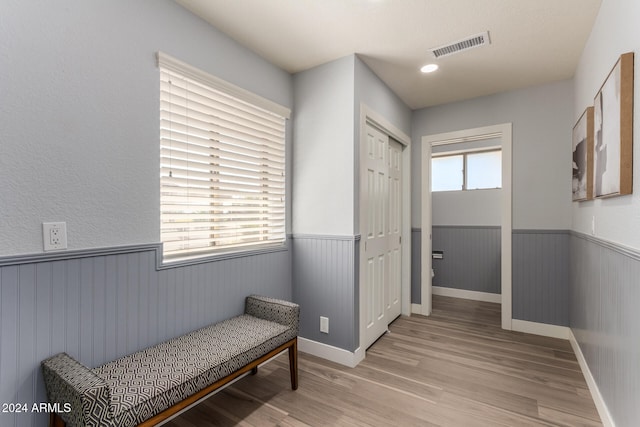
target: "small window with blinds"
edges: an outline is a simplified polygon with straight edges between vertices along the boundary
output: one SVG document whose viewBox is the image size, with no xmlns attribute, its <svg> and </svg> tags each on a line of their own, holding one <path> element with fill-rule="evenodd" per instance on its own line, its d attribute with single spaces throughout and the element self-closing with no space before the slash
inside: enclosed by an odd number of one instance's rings
<svg viewBox="0 0 640 427">
<path fill-rule="evenodd" d="M 288 109 L 216 78 L 161 53 L 158 55 L 160 72 L 160 129 L 161 237 L 165 262 L 213 255 L 219 252 L 251 250 L 266 246 L 281 245 L 285 242 L 285 126 L 289 113 Z"/>
</svg>

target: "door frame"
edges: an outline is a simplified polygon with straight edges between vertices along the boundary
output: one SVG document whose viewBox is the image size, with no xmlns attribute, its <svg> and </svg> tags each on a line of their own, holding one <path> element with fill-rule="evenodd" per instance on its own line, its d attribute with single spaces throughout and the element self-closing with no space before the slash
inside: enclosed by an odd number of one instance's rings
<svg viewBox="0 0 640 427">
<path fill-rule="evenodd" d="M 401 236 L 402 242 L 401 246 L 402 254 L 401 315 L 411 315 L 411 305 L 410 301 L 411 293 L 411 198 L 410 190 L 411 172 L 411 138 L 382 115 L 378 113 L 362 102 L 360 106 L 359 131 L 359 142 L 356 152 L 357 166 L 356 181 L 356 189 L 359 195 L 356 199 L 357 205 L 355 210 L 357 223 L 354 229 L 358 230 L 358 240 L 365 231 L 361 229 L 365 221 L 366 209 L 363 209 L 365 203 L 361 189 L 366 177 L 361 167 L 366 155 L 366 128 L 368 122 L 385 133 L 403 146 L 402 155 L 402 229 Z M 365 324 L 364 312 L 361 308 L 365 304 L 363 264 L 364 264 L 364 251 L 359 250 L 357 262 L 358 304 L 358 347 L 355 352 L 355 365 L 365 358 L 365 349 L 363 343 Z"/>
<path fill-rule="evenodd" d="M 422 208 L 421 219 L 422 234 L 421 249 L 421 314 L 430 316 L 432 309 L 432 281 L 431 270 L 432 236 L 431 165 L 432 146 L 449 144 L 500 137 L 502 149 L 502 186 L 501 209 L 501 327 L 507 330 L 512 330 L 512 123 L 505 123 L 496 125 L 423 136 L 421 141 L 422 154 L 421 165 L 422 187 L 421 204 Z"/>
</svg>

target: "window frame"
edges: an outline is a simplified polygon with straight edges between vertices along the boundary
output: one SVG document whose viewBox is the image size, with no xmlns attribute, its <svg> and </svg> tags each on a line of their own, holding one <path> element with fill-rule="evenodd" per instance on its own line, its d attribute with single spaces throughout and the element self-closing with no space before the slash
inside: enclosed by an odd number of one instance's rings
<svg viewBox="0 0 640 427">
<path fill-rule="evenodd" d="M 481 188 L 468 189 L 467 180 L 468 175 L 467 172 L 467 156 L 470 155 L 494 152 L 500 152 L 502 157 L 502 147 L 497 146 L 495 147 L 487 147 L 454 151 L 449 151 L 438 153 L 432 153 L 432 159 L 439 158 L 459 156 L 463 157 L 462 166 L 462 175 L 463 177 L 462 188 L 458 190 L 433 190 L 433 183 L 431 190 L 433 192 L 448 192 L 465 191 L 488 190 L 493 190 L 502 189 L 502 178 L 501 178 L 499 187 Z M 432 176 L 431 183 L 434 181 Z M 433 167 L 431 172 L 433 174 Z"/>
<path fill-rule="evenodd" d="M 281 182 L 282 202 L 281 213 L 277 215 L 283 225 L 274 233 L 268 232 L 269 240 L 237 244 L 238 242 L 202 249 L 178 249 L 186 253 L 178 254 L 168 254 L 164 244 L 169 241 L 163 229 L 167 222 L 162 218 L 166 209 L 162 194 L 170 193 L 163 182 L 163 157 L 160 158 L 161 177 L 160 188 L 160 239 L 162 243 L 162 252 L 159 256 L 163 264 L 190 264 L 226 258 L 252 255 L 259 253 L 287 250 L 288 208 L 288 190 L 287 177 L 288 173 L 287 122 L 291 113 L 290 109 L 209 74 L 161 52 L 157 53 L 159 76 L 165 73 L 178 74 L 184 79 L 211 89 L 224 95 L 278 117 L 282 120 L 282 135 L 278 142 L 282 148 L 277 150 L 281 153 L 277 161 L 281 163 L 281 179 L 272 182 Z M 212 177 L 208 182 L 208 191 L 215 194 L 219 181 L 214 178 L 219 172 L 207 171 Z M 209 231 L 213 231 L 217 226 L 230 220 L 209 219 Z M 221 238 L 206 231 L 206 227 L 201 232 L 205 234 L 212 234 L 209 245 Z M 208 149 L 215 150 L 214 145 L 220 143 L 214 138 L 206 138 L 211 140 L 211 145 Z M 273 227 L 273 217 L 270 213 L 268 218 L 258 222 L 269 221 L 269 227 Z M 162 101 L 159 111 L 161 122 L 168 114 L 162 112 Z M 160 150 L 163 146 L 162 123 L 160 129 Z M 213 169 L 220 166 L 208 161 L 206 165 Z M 214 201 L 214 197 L 206 210 L 220 203 Z M 241 214 L 232 215 L 230 219 L 238 221 Z M 269 168 L 261 164 L 258 171 L 253 173 L 263 173 L 261 168 Z M 245 197 L 238 200 L 252 200 L 256 196 L 247 198 Z M 164 89 L 160 88 L 160 100 Z M 214 216 L 213 209 L 208 215 Z M 215 215 L 225 215 L 223 211 Z M 236 161 L 233 156 L 230 161 Z M 276 239 L 270 239 L 273 234 Z M 238 196 L 226 196 L 234 198 Z"/>
</svg>

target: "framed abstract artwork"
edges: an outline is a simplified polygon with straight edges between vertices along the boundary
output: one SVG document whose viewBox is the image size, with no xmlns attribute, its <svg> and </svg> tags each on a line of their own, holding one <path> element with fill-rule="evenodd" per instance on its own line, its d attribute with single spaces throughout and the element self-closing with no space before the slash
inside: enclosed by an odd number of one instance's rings
<svg viewBox="0 0 640 427">
<path fill-rule="evenodd" d="M 594 197 L 600 198 L 632 194 L 633 142 L 633 93 L 634 53 L 622 54 L 594 99 L 594 135 L 593 158 L 593 183 Z"/>
<path fill-rule="evenodd" d="M 578 201 L 591 200 L 593 197 L 593 161 L 594 139 L 593 135 L 594 129 L 594 107 L 588 107 L 577 122 L 573 129 L 572 136 L 572 148 L 573 152 L 572 171 L 572 201 Z"/>
</svg>

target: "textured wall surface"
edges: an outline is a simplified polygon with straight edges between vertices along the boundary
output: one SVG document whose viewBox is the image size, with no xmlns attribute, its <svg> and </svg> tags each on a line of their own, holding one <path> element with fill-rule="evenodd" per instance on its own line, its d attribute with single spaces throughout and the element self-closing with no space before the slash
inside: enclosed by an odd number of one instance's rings
<svg viewBox="0 0 640 427">
<path fill-rule="evenodd" d="M 354 351 L 359 346 L 359 313 L 358 309 L 359 301 L 357 275 L 357 241 L 351 237 L 299 235 L 293 237 L 293 299 L 301 305 L 300 318 L 300 336 L 315 341 L 350 351 Z M 321 333 L 319 329 L 320 316 L 329 317 L 329 334 Z"/>
<path fill-rule="evenodd" d="M 571 163 L 571 152 L 567 149 L 566 141 L 571 141 L 573 88 L 571 79 L 559 82 L 530 87 L 414 111 L 412 123 L 412 227 L 421 228 L 421 199 L 422 183 L 426 180 L 421 175 L 421 159 L 422 153 L 421 140 L 423 136 L 512 122 L 512 147 L 513 229 L 569 229 L 571 222 L 571 198 L 566 196 L 571 190 L 570 173 L 566 165 Z"/>
<path fill-rule="evenodd" d="M 156 271 L 156 250 L 143 250 L 130 253 L 83 257 L 74 259 L 0 266 L 0 403 L 21 402 L 31 404 L 47 401 L 39 363 L 51 355 L 64 351 L 86 365 L 92 367 L 217 321 L 242 313 L 246 296 L 253 293 L 291 300 L 290 253 L 286 251 Z M 0 413 L 0 425 L 4 427 L 46 426 L 46 414 L 15 414 Z"/>
<path fill-rule="evenodd" d="M 354 200 L 355 196 L 354 181 L 355 172 L 354 111 L 354 55 L 348 56 L 294 75 L 293 80 L 295 99 L 295 108 L 293 112 L 293 129 L 295 137 L 295 148 L 293 152 L 293 225 L 292 230 L 294 234 L 354 235 Z"/>
<path fill-rule="evenodd" d="M 480 292 L 500 294 L 501 290 L 501 231 L 499 227 L 481 227 L 433 226 L 432 231 L 432 239 L 433 251 L 444 251 L 444 259 L 433 259 L 432 264 L 435 275 L 432 284 L 438 286 Z"/>
<path fill-rule="evenodd" d="M 570 326 L 579 345 L 616 426 L 627 427 L 640 425 L 640 348 L 640 311 L 637 306 L 640 299 L 640 252 L 577 233 L 573 233 L 570 239 L 571 254 L 570 311 Z"/>
<path fill-rule="evenodd" d="M 597 200 L 573 204 L 573 216 L 572 229 L 585 234 L 592 234 L 592 225 L 595 221 L 595 236 L 599 238 L 635 248 L 640 248 L 640 214 L 640 190 L 640 146 L 637 142 L 637 137 L 640 133 L 640 109 L 638 105 L 640 98 L 640 67 L 638 61 L 640 53 L 638 41 L 640 37 L 640 2 L 633 0 L 604 0 L 602 4 L 591 34 L 583 51 L 574 79 L 575 95 L 573 122 L 576 122 L 587 106 L 593 105 L 593 99 L 622 53 L 635 52 L 634 82 L 634 108 L 633 133 L 636 137 L 636 142 L 633 147 L 633 183 L 634 191 L 632 195 Z"/>
<path fill-rule="evenodd" d="M 0 257 L 7 259 L 26 254 L 34 260 L 18 264 L 0 263 L 0 402 L 46 402 L 38 362 L 55 352 L 66 351 L 90 367 L 242 311 L 243 298 L 251 292 L 292 299 L 290 252 L 284 251 L 156 271 L 156 250 L 95 254 L 104 248 L 154 244 L 160 240 L 159 211 L 159 76 L 155 53 L 162 51 L 240 87 L 290 108 L 293 104 L 292 76 L 240 45 L 171 0 L 92 2 L 69 0 L 62 3 L 3 0 L 0 15 L 0 182 L 0 205 Z M 42 253 L 42 222 L 59 221 L 67 222 L 69 252 L 86 250 L 90 256 L 50 261 Z M 0 413 L 0 426 L 46 426 L 46 415 Z"/>
<path fill-rule="evenodd" d="M 569 257 L 569 232 L 562 230 L 514 230 L 512 240 L 512 311 L 514 319 L 565 326 L 569 324 L 568 309 Z"/>
<path fill-rule="evenodd" d="M 484 190 L 432 192 L 432 226 L 500 226 L 501 222 L 501 213 L 502 189 L 488 189 Z"/>
<path fill-rule="evenodd" d="M 569 232 L 564 230 L 512 230 L 512 309 L 514 319 L 568 326 L 569 322 L 569 299 L 568 294 L 569 272 Z M 500 293 L 500 230 L 492 228 L 454 227 L 433 227 L 434 250 L 439 250 L 436 246 L 439 239 L 445 245 L 452 245 L 445 252 L 443 261 L 433 260 L 436 277 L 432 283 L 437 286 L 455 287 L 448 283 L 467 283 L 463 289 L 485 292 Z M 421 284 L 421 257 L 420 244 L 422 237 L 422 230 L 412 229 L 412 252 L 411 303 L 421 304 L 420 288 Z M 488 285 L 483 287 L 474 278 L 474 274 L 486 277 L 497 277 L 497 288 L 495 279 L 487 280 Z M 449 254 L 461 251 L 462 255 L 457 258 Z"/>
<path fill-rule="evenodd" d="M 640 145 L 636 137 L 633 149 L 634 164 L 633 181 L 634 191 L 632 195 L 572 204 L 570 312 L 570 325 L 614 421 L 617 426 L 639 426 L 640 422 L 640 313 L 637 306 L 640 299 L 640 214 Z M 573 122 L 577 121 L 587 106 L 593 105 L 594 97 L 621 54 L 635 51 L 634 83 L 634 110 L 633 133 L 640 136 L 640 109 L 637 104 L 640 99 L 640 69 L 638 65 L 640 30 L 640 2 L 633 0 L 603 0 L 590 36 L 581 55 L 574 79 Z"/>
<path fill-rule="evenodd" d="M 69 249 L 83 249 L 160 242 L 159 212 L 159 75 L 155 53 L 161 51 L 252 92 L 288 107 L 293 105 L 291 76 L 240 45 L 170 0 L 109 1 L 95 2 L 67 0 L 63 3 L 34 1 L 2 0 L 0 16 L 0 142 L 0 200 L 3 206 L 0 222 L 0 256 L 42 252 L 42 222 L 67 221 Z"/>
</svg>

